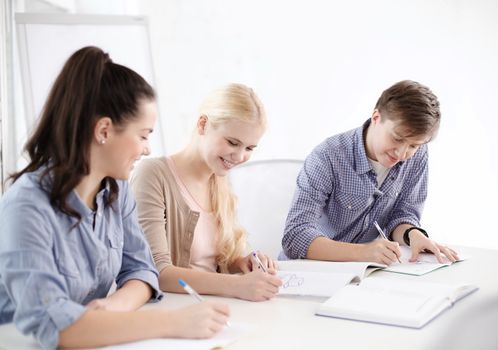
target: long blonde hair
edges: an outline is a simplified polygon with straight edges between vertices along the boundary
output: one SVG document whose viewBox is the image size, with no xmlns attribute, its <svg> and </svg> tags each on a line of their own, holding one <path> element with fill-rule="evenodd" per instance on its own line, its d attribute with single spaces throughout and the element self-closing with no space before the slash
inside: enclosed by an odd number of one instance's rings
<svg viewBox="0 0 498 350">
<path fill-rule="evenodd" d="M 236 211 L 237 199 L 226 176 L 218 176 L 213 174 L 209 181 L 210 200 L 216 219 L 219 231 L 217 243 L 217 264 L 222 272 L 227 272 L 230 265 L 238 258 L 246 254 L 246 232 L 237 220 Z M 239 120 L 252 123 L 266 129 L 266 115 L 262 103 L 251 88 L 241 84 L 230 84 L 212 92 L 204 101 L 200 109 L 200 114 L 208 117 L 209 121 L 214 127 L 230 120 Z"/>
</svg>

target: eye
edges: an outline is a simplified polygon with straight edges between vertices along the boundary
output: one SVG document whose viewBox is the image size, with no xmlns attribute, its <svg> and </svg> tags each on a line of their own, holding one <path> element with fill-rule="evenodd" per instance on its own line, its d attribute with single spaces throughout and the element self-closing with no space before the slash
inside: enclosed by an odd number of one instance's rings
<svg viewBox="0 0 498 350">
<path fill-rule="evenodd" d="M 247 147 L 246 150 L 251 152 L 254 151 L 254 147 Z"/>
<path fill-rule="evenodd" d="M 227 139 L 228 144 L 232 146 L 237 146 L 238 144 L 238 143 Z"/>
</svg>

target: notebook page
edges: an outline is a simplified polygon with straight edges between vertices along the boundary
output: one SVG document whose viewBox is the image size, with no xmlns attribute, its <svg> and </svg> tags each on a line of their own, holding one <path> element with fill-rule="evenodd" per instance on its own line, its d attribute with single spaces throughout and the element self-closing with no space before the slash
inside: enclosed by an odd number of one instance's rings
<svg viewBox="0 0 498 350">
<path fill-rule="evenodd" d="M 335 273 L 312 272 L 300 271 L 278 271 L 277 275 L 281 278 L 283 283 L 279 290 L 279 295 L 299 295 L 322 296 L 329 297 L 331 296 L 340 289 L 354 280 L 357 280 L 355 274 Z"/>
</svg>

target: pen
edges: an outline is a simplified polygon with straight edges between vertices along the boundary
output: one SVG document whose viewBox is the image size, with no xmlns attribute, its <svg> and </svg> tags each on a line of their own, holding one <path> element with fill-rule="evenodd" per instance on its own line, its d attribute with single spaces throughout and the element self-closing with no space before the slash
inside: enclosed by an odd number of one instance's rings
<svg viewBox="0 0 498 350">
<path fill-rule="evenodd" d="M 193 297 L 198 301 L 201 302 L 205 300 L 191 287 L 183 280 L 181 279 L 178 280 L 179 283 L 187 293 Z M 226 326 L 230 327 L 231 326 L 229 322 L 227 320 L 226 325 Z"/>
<path fill-rule="evenodd" d="M 179 283 L 187 293 L 194 297 L 197 301 L 202 302 L 204 299 L 192 288 L 184 281 L 181 279 L 179 279 Z"/>
<path fill-rule="evenodd" d="M 252 254 L 254 258 L 255 258 L 257 262 L 259 267 L 266 273 L 267 273 L 267 269 L 265 267 L 262 263 L 258 256 L 257 256 L 256 252 L 253 251 Z"/>
<path fill-rule="evenodd" d="M 380 235 L 383 239 L 388 240 L 388 239 L 384 232 L 380 227 L 377 222 L 378 221 L 374 221 L 374 225 L 378 231 Z M 401 263 L 400 259 L 399 258 L 398 256 L 397 258 L 398 262 Z"/>
</svg>

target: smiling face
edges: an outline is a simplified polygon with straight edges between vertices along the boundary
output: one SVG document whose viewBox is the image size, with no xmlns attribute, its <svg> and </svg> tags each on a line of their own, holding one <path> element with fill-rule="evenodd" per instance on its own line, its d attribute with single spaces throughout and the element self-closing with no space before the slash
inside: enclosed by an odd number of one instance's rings
<svg viewBox="0 0 498 350">
<path fill-rule="evenodd" d="M 401 161 L 405 161 L 411 158 L 421 146 L 429 141 L 430 137 L 425 135 L 419 136 L 408 136 L 411 132 L 398 121 L 394 121 L 385 117 L 383 119 L 377 109 L 372 116 L 370 124 L 366 132 L 365 143 L 365 149 L 369 158 L 379 162 L 385 167 L 390 168 Z"/>
<path fill-rule="evenodd" d="M 264 132 L 264 128 L 259 122 L 249 122 L 236 119 L 230 119 L 216 125 L 212 124 L 206 116 L 201 116 L 198 122 L 197 131 L 201 137 L 199 147 L 201 156 L 206 164 L 213 173 L 219 176 L 225 176 L 230 169 L 249 160 L 253 151 L 256 147 Z"/>
<path fill-rule="evenodd" d="M 100 147 L 102 151 L 102 160 L 100 163 L 104 176 L 108 176 L 113 178 L 127 180 L 135 162 L 139 160 L 141 156 L 150 154 L 149 135 L 153 130 L 157 117 L 157 111 L 155 102 L 144 100 L 140 102 L 136 118 L 132 120 L 124 126 L 117 126 L 110 124 L 105 135 L 100 135 L 99 142 L 105 139 L 105 144 Z"/>
</svg>

